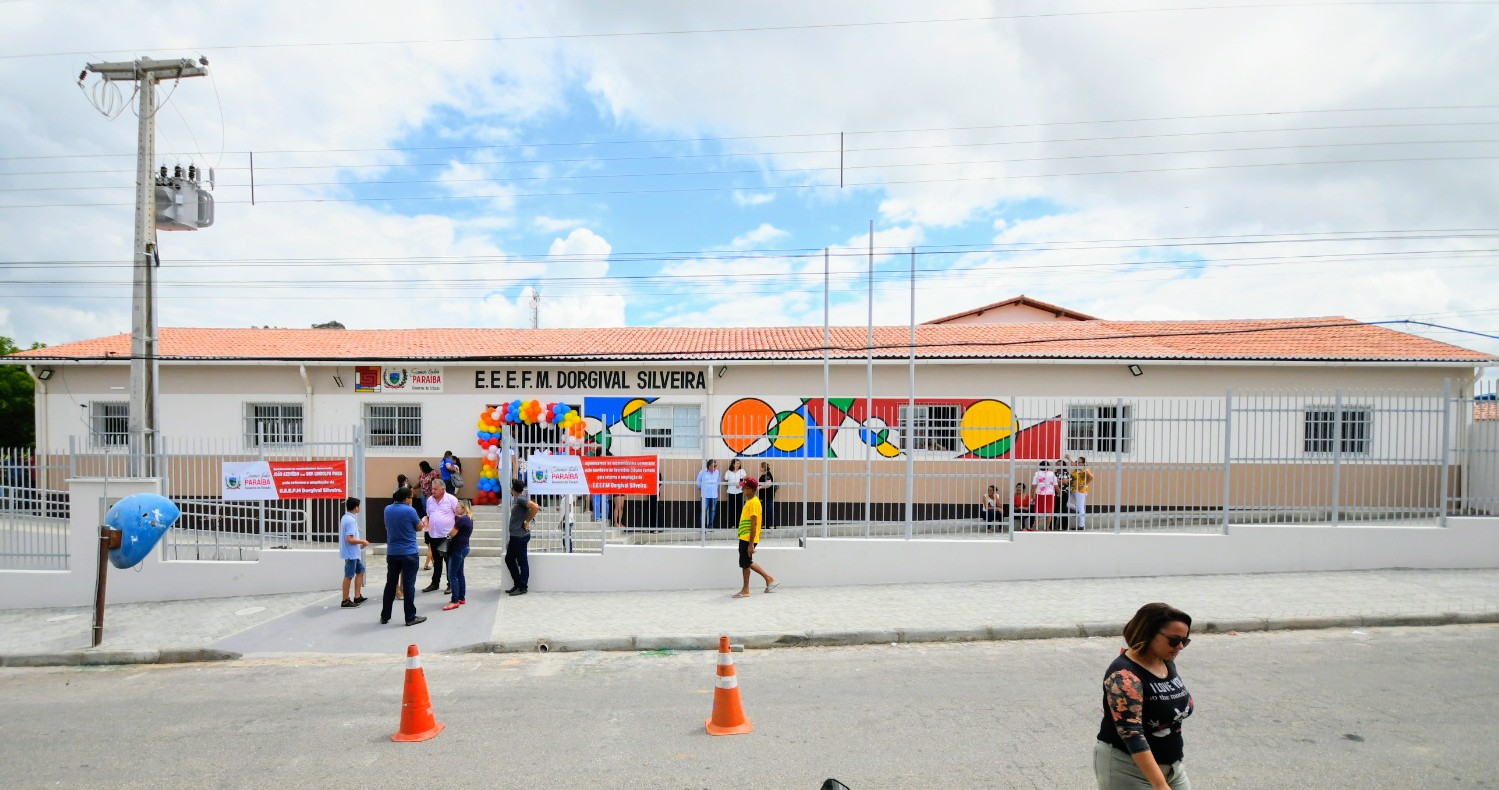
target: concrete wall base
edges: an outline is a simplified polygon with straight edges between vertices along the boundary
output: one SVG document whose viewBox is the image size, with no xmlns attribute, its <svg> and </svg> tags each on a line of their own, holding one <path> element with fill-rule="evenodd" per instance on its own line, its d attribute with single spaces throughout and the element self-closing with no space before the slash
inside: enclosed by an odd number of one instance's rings
<svg viewBox="0 0 1499 790">
<path fill-rule="evenodd" d="M 1228 535 L 1053 533 L 1020 533 L 1013 542 L 996 540 L 807 539 L 805 548 L 762 547 L 755 557 L 773 576 L 797 587 L 909 583 L 1362 570 L 1397 568 L 1440 569 L 1499 567 L 1499 518 L 1452 518 L 1447 527 L 1234 526 Z M 537 591 L 636 591 L 727 588 L 739 585 L 735 547 L 611 546 L 602 554 L 532 554 L 530 589 Z M 763 583 L 754 575 L 752 590 Z"/>
</svg>

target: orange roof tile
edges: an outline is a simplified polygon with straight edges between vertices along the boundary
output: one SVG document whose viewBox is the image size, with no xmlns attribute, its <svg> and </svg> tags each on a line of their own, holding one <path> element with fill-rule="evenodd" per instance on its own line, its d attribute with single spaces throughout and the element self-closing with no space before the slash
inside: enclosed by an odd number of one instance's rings
<svg viewBox="0 0 1499 790">
<path fill-rule="evenodd" d="M 821 359 L 823 351 L 822 327 L 740 328 L 481 329 L 476 328 L 373 330 L 161 328 L 159 356 L 164 360 L 403 361 L 594 360 L 670 360 Z M 1344 318 L 1265 320 L 1142 322 L 1103 321 L 973 325 L 917 325 L 918 358 L 1198 360 L 1411 361 L 1481 364 L 1499 361 L 1491 355 Z M 10 360 L 126 360 L 130 352 L 130 337 L 123 334 L 16 353 Z M 906 326 L 875 326 L 875 358 L 906 358 L 910 329 Z M 867 327 L 836 327 L 831 330 L 833 358 L 864 358 Z"/>
</svg>

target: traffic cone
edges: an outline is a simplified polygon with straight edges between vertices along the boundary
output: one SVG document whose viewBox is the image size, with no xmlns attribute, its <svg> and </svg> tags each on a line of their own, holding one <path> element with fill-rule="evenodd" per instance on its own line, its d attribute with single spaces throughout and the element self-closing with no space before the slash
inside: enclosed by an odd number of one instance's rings
<svg viewBox="0 0 1499 790">
<path fill-rule="evenodd" d="M 417 645 L 408 645 L 400 730 L 390 738 L 398 742 L 412 742 L 429 740 L 437 736 L 445 727 L 435 720 Z"/>
<path fill-rule="evenodd" d="M 729 637 L 723 634 L 720 639 L 717 661 L 717 680 L 711 717 L 705 722 L 708 734 L 716 736 L 750 733 L 754 728 L 744 713 L 741 703 L 736 673 L 733 662 Z"/>
</svg>

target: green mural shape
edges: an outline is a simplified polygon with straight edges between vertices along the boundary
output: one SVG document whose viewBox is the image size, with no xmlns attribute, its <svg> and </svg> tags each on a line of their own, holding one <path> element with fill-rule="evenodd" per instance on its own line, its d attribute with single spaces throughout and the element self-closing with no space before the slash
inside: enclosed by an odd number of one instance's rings
<svg viewBox="0 0 1499 790">
<path fill-rule="evenodd" d="M 972 451 L 973 456 L 986 459 L 992 459 L 1000 457 L 1009 451 L 1013 442 L 1013 437 L 1007 437 L 978 448 Z"/>
<path fill-rule="evenodd" d="M 850 411 L 852 407 L 857 400 L 856 398 L 830 398 L 829 401 L 834 407 L 846 413 Z"/>
<path fill-rule="evenodd" d="M 628 429 L 634 432 L 641 432 L 643 428 L 643 420 L 644 408 L 639 408 L 624 416 L 621 421 Z"/>
</svg>

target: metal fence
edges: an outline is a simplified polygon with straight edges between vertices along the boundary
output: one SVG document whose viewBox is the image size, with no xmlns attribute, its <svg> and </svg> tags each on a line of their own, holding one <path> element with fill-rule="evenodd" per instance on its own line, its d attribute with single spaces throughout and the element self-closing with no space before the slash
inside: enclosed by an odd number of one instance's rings
<svg viewBox="0 0 1499 790">
<path fill-rule="evenodd" d="M 69 513 L 69 498 L 66 486 L 67 458 L 39 452 L 34 448 L 0 448 L 0 570 L 68 570 L 67 532 Z"/>
<path fill-rule="evenodd" d="M 1008 540 L 1028 531 L 1221 533 L 1239 524 L 1442 525 L 1450 515 L 1499 515 L 1499 402 L 1492 382 L 1450 384 L 1443 390 L 1230 391 L 1215 397 L 1102 398 L 1029 396 L 953 401 L 888 398 L 806 399 L 726 411 L 716 425 L 678 421 L 664 428 L 622 417 L 592 439 L 585 452 L 659 456 L 659 494 L 648 497 L 537 497 L 543 508 L 533 532 L 532 551 L 597 552 L 621 544 L 732 545 L 742 499 L 734 482 L 739 472 L 767 483 L 761 489 L 767 545 L 792 545 L 806 537 Z M 343 505 L 339 500 L 231 501 L 222 496 L 223 461 L 346 459 L 351 495 L 362 497 L 367 463 L 358 427 L 314 437 L 163 438 L 161 467 L 166 493 L 183 508 L 183 518 L 165 539 L 164 556 L 180 560 L 255 560 L 263 550 L 333 546 Z M 66 569 L 69 477 L 126 477 L 126 448 L 93 448 L 83 440 L 57 455 L 0 449 L 0 569 Z M 517 461 L 565 447 L 555 429 L 533 425 L 510 435 Z M 478 507 L 474 546 L 496 549 L 504 544 L 503 507 Z M 381 457 L 372 466 L 396 468 Z"/>
<path fill-rule="evenodd" d="M 761 489 L 767 544 L 787 544 L 806 537 L 1013 539 L 1017 532 L 1040 531 L 1222 533 L 1237 524 L 1441 525 L 1449 514 L 1499 514 L 1499 419 L 1491 382 L 1466 390 L 1450 385 L 1444 390 L 1229 391 L 1218 397 L 1094 398 L 1032 396 L 951 403 L 889 399 L 809 401 L 766 419 L 726 414 L 716 432 L 704 425 L 694 434 L 616 430 L 606 450 L 615 455 L 655 454 L 661 465 L 660 493 L 653 497 L 544 498 L 534 545 L 540 550 L 601 550 L 608 544 L 730 544 L 742 501 L 733 482 L 739 471 L 772 484 Z M 532 429 L 515 442 L 522 463 L 531 452 L 555 452 L 561 445 Z"/>
<path fill-rule="evenodd" d="M 162 539 L 162 556 L 169 560 L 256 561 L 262 551 L 297 548 L 329 548 L 336 545 L 339 521 L 344 511 L 343 499 L 278 499 L 258 501 L 240 501 L 225 497 L 224 463 L 253 461 L 346 460 L 350 495 L 362 496 L 364 467 L 364 446 L 358 426 L 305 437 L 299 430 L 291 441 L 284 437 L 161 437 L 158 463 L 164 494 L 181 508 L 181 518 Z M 70 473 L 75 476 L 111 479 L 127 477 L 129 458 L 125 448 L 91 448 L 75 440 L 70 452 Z"/>
</svg>

